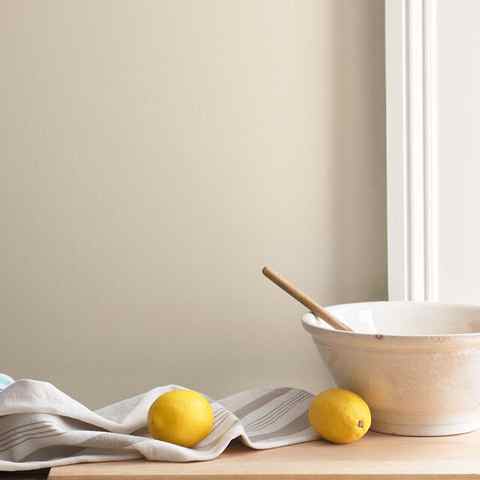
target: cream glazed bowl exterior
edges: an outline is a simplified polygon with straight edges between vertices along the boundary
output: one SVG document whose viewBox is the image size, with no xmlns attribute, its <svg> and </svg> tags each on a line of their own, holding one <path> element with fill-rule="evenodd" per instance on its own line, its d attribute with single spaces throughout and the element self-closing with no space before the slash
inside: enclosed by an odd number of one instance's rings
<svg viewBox="0 0 480 480">
<path fill-rule="evenodd" d="M 326 308 L 341 320 L 351 326 L 355 333 L 334 330 L 311 313 L 304 315 L 303 326 L 312 336 L 319 351 L 338 386 L 356 392 L 366 400 L 372 411 L 372 429 L 378 432 L 412 436 L 437 436 L 464 433 L 480 428 L 480 306 L 408 302 L 367 302 L 332 306 Z"/>
</svg>

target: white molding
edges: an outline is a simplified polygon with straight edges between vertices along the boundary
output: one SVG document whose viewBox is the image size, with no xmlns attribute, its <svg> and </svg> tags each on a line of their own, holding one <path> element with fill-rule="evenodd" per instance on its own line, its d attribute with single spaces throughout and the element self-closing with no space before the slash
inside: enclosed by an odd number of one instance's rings
<svg viewBox="0 0 480 480">
<path fill-rule="evenodd" d="M 386 0 L 385 20 L 386 36 L 386 102 L 387 124 L 387 194 L 388 236 L 388 276 L 389 298 L 393 300 L 427 300 L 432 301 L 437 299 L 437 197 L 436 134 L 436 58 L 435 54 L 436 0 Z"/>
</svg>

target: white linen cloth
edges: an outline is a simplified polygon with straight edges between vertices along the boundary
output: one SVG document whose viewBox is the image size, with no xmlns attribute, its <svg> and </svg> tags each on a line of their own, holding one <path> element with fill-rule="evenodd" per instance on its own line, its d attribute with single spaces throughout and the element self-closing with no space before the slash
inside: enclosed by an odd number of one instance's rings
<svg viewBox="0 0 480 480">
<path fill-rule="evenodd" d="M 157 397 L 165 392 L 185 388 L 173 385 L 155 388 L 147 392 L 94 411 L 81 404 L 47 382 L 24 379 L 10 384 L 0 392 L 0 471 L 29 470 L 85 462 L 96 462 L 145 458 L 149 460 L 179 462 L 210 460 L 220 455 L 234 438 L 240 437 L 244 444 L 255 449 L 271 448 L 309 441 L 318 438 L 308 423 L 308 408 L 313 395 L 303 390 L 288 388 L 262 388 L 242 392 L 217 401 L 211 400 L 215 418 L 214 429 L 205 439 L 193 448 L 187 448 L 150 438 L 146 429 L 147 413 L 150 406 Z"/>
</svg>

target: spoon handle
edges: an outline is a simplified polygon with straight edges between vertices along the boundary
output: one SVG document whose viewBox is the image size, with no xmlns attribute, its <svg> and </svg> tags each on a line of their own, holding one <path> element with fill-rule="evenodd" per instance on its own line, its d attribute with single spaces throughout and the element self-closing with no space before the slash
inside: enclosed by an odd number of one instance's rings
<svg viewBox="0 0 480 480">
<path fill-rule="evenodd" d="M 270 268 L 264 267 L 261 272 L 270 280 L 306 307 L 315 315 L 323 320 L 335 329 L 352 332 L 354 331 L 347 325 L 342 322 L 320 305 L 290 282 L 285 278 L 271 270 Z"/>
</svg>

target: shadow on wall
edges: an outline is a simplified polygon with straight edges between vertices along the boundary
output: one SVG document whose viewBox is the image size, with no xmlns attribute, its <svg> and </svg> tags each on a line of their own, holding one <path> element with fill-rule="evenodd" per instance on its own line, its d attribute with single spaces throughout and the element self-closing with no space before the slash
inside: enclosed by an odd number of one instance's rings
<svg viewBox="0 0 480 480">
<path fill-rule="evenodd" d="M 337 220 L 332 223 L 336 240 L 334 255 L 336 267 L 333 273 L 337 290 L 342 293 L 341 302 L 372 300 L 383 300 L 387 298 L 386 211 L 385 91 L 384 71 L 385 67 L 384 32 L 384 0 L 353 2 L 349 0 L 341 0 L 332 4 L 333 35 L 332 44 L 335 52 L 332 58 L 332 67 L 335 104 L 333 109 L 332 130 L 335 164 L 333 171 L 333 181 L 336 187 L 333 193 L 335 200 L 332 205 L 332 214 Z M 365 291 L 365 285 L 371 286 Z M 352 270 L 356 275 L 349 275 Z"/>
</svg>

